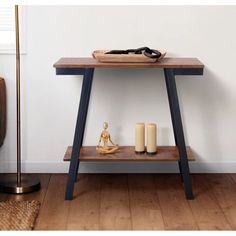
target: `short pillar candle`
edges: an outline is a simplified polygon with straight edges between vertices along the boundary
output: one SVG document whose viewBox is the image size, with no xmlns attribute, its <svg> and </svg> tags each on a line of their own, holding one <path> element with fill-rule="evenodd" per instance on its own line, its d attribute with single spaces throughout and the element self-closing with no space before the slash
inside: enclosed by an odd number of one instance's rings
<svg viewBox="0 0 236 236">
<path fill-rule="evenodd" d="M 157 128 L 156 124 L 155 124 L 152 123 L 147 125 L 147 154 L 156 154 L 157 152 Z"/>
<path fill-rule="evenodd" d="M 145 127 L 144 123 L 136 123 L 135 130 L 135 152 L 138 153 L 145 153 Z"/>
</svg>

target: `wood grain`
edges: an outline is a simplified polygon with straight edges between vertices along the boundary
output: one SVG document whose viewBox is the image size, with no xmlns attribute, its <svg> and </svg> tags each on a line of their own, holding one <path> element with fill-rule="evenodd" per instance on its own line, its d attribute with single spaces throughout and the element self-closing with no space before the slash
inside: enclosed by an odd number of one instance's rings
<svg viewBox="0 0 236 236">
<path fill-rule="evenodd" d="M 196 58 L 171 58 L 165 57 L 167 58 L 163 58 L 160 62 L 150 63 L 131 63 L 125 62 L 127 63 L 114 63 L 110 62 L 106 63 L 98 62 L 96 59 L 92 58 L 62 58 L 57 61 L 53 66 L 56 68 L 202 68 L 205 66 Z"/>
<path fill-rule="evenodd" d="M 154 179 L 153 175 L 128 175 L 129 192 L 130 202 L 130 207 L 132 218 L 132 222 L 133 230 L 164 230 L 164 224 L 160 207 L 158 197 L 156 193 Z"/>
<path fill-rule="evenodd" d="M 199 227 L 199 229 L 204 230 L 210 230 L 208 229 L 217 230 L 230 230 L 231 228 L 227 220 L 224 215 L 222 210 L 219 205 L 212 191 L 210 184 L 206 179 L 206 175 L 201 174 L 199 175 L 193 175 L 192 180 L 193 187 L 195 195 L 195 199 L 193 201 L 189 201 L 189 204 L 191 208 L 196 221 Z"/>
<path fill-rule="evenodd" d="M 236 185 L 236 174 L 232 174 L 230 175 L 233 180 L 234 180 L 234 181 Z"/>
<path fill-rule="evenodd" d="M 211 230 L 230 229 L 236 229 L 235 225 L 236 205 L 236 174 L 214 174 L 192 175 L 195 199 L 190 201 L 186 201 L 179 175 L 168 174 L 146 175 L 114 175 L 94 174 L 90 175 L 84 174 L 79 174 L 79 180 L 75 186 L 75 196 L 78 195 L 73 201 L 64 201 L 64 194 L 67 176 L 61 174 L 45 175 L 39 175 L 41 181 L 42 187 L 40 191 L 33 193 L 21 195 L 0 194 L 0 201 L 17 199 L 32 200 L 36 199 L 42 201 L 41 207 L 36 225 L 36 229 L 46 230 L 51 229 L 59 230 L 64 229 L 109 229 L 113 230 L 120 229 L 162 229 L 164 224 L 164 229 L 176 229 L 180 230 L 189 229 Z M 47 188 L 47 183 L 50 176 L 51 177 Z M 159 211 L 163 219 L 160 218 Z"/>
<path fill-rule="evenodd" d="M 101 190 L 101 203 L 100 214 L 100 230 L 132 230 L 131 216 L 129 202 L 129 195 L 128 190 L 127 175 L 103 175 L 102 185 Z"/>
<path fill-rule="evenodd" d="M 206 176 L 206 181 L 208 181 L 211 185 L 214 195 L 216 198 L 224 214 L 230 225 L 233 230 L 236 230 L 236 185 L 230 174 L 212 174 Z"/>
<path fill-rule="evenodd" d="M 40 230 L 65 230 L 67 226 L 67 221 L 70 201 L 66 201 L 64 200 L 66 181 L 67 183 L 67 175 L 52 175 L 50 179 L 47 192 L 43 203 L 40 210 L 40 213 L 37 224 L 35 229 Z"/>
<path fill-rule="evenodd" d="M 177 147 L 173 146 L 159 146 L 157 149 L 157 155 L 137 154 L 135 152 L 134 147 L 128 146 L 123 146 L 119 147 L 119 149 L 117 153 L 113 154 L 108 154 L 104 155 L 100 154 L 97 153 L 96 150 L 95 146 L 88 146 L 86 147 L 82 147 L 81 149 L 80 156 L 80 160 L 83 161 L 95 161 L 99 160 L 100 161 L 177 161 L 179 160 L 179 156 Z M 71 156 L 72 148 L 73 147 L 69 146 L 66 151 L 64 158 L 64 161 L 70 161 Z M 190 147 L 187 147 L 187 152 L 189 162 L 194 160 L 193 154 Z"/>
<path fill-rule="evenodd" d="M 70 205 L 68 218 L 67 229 L 70 230 L 99 230 L 100 228 L 99 221 L 100 223 L 100 207 L 101 179 L 101 175 L 81 175 L 80 173 L 77 183 L 75 184 L 74 195 L 76 196 Z"/>
<path fill-rule="evenodd" d="M 182 185 L 180 179 L 180 175 L 171 174 L 173 175 L 155 175 L 156 188 L 161 208 L 163 220 L 164 220 L 165 229 L 170 230 L 194 230 L 199 229 L 197 225 L 190 207 L 187 200 L 186 200 Z"/>
</svg>

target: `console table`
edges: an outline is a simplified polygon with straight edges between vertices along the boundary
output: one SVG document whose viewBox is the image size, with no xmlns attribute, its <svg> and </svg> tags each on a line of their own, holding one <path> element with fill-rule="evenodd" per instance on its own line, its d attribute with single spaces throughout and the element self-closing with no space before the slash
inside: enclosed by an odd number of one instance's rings
<svg viewBox="0 0 236 236">
<path fill-rule="evenodd" d="M 77 179 L 78 170 L 80 161 L 148 161 L 174 161 L 178 162 L 181 179 L 183 183 L 185 194 L 187 199 L 193 199 L 192 185 L 191 184 L 188 161 L 194 160 L 194 158 L 190 147 L 186 147 L 177 92 L 176 86 L 175 75 L 203 75 L 204 66 L 197 58 L 164 58 L 161 62 L 151 63 L 102 63 L 92 58 L 62 58 L 54 64 L 57 75 L 83 75 L 83 80 L 79 107 L 77 119 L 74 136 L 73 146 L 68 148 L 64 157 L 64 161 L 70 161 L 70 165 L 68 175 L 68 179 L 65 196 L 65 200 L 72 200 L 73 196 L 74 184 Z M 168 98 L 175 141 L 176 146 L 164 146 L 158 147 L 158 153 L 152 156 L 135 154 L 134 147 L 125 146 L 120 148 L 118 153 L 105 155 L 97 154 L 94 145 L 94 147 L 83 147 L 83 140 L 87 114 L 91 90 L 94 72 L 95 68 L 128 68 L 132 69 L 139 68 L 158 68 L 164 70 L 165 79 Z"/>
</svg>

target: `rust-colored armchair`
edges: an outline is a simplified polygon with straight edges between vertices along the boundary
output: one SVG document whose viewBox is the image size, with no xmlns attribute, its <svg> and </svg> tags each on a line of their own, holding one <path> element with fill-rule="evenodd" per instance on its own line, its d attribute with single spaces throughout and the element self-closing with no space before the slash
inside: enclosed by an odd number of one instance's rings
<svg viewBox="0 0 236 236">
<path fill-rule="evenodd" d="M 3 144 L 6 133 L 6 87 L 5 82 L 3 78 L 0 78 L 0 148 Z"/>
</svg>

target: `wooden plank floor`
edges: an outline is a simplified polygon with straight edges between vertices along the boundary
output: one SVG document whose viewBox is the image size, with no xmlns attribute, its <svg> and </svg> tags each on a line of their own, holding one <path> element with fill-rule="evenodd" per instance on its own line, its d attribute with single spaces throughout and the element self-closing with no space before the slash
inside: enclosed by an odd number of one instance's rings
<svg viewBox="0 0 236 236">
<path fill-rule="evenodd" d="M 112 175 L 106 174 L 81 174 L 76 184 L 74 193 L 75 199 L 71 201 L 64 201 L 64 193 L 67 179 L 67 175 L 63 174 L 41 174 L 37 176 L 40 178 L 42 187 L 40 191 L 23 195 L 13 195 L 0 193 L 0 201 L 13 200 L 39 200 L 41 203 L 40 213 L 36 222 L 35 230 L 236 230 L 236 174 L 192 174 L 192 180 L 195 196 L 195 200 L 186 201 L 179 175 L 175 174 L 116 174 Z"/>
</svg>

